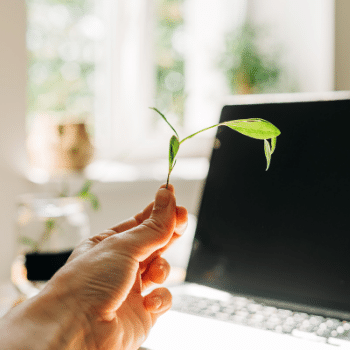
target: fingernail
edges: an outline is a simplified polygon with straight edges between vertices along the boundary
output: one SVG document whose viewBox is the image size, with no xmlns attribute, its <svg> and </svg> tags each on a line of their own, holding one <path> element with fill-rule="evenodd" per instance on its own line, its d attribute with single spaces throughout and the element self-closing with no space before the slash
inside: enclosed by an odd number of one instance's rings
<svg viewBox="0 0 350 350">
<path fill-rule="evenodd" d="M 150 301 L 153 307 L 153 308 L 157 309 L 160 308 L 161 304 L 162 306 L 162 301 L 160 297 L 156 296 L 155 296 L 151 298 Z"/>
<path fill-rule="evenodd" d="M 155 206 L 157 207 L 166 208 L 168 205 L 170 201 L 170 191 L 169 191 L 166 189 L 162 188 L 157 192 L 155 200 Z"/>
</svg>

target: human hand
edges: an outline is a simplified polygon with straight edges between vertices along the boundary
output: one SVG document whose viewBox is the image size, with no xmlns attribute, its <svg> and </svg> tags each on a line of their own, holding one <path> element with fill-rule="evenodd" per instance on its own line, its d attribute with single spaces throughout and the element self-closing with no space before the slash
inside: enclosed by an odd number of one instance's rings
<svg viewBox="0 0 350 350">
<path fill-rule="evenodd" d="M 85 327 L 88 331 L 83 344 L 83 349 L 137 349 L 144 341 L 158 317 L 168 310 L 171 306 L 171 293 L 165 288 L 157 288 L 144 297 L 141 293 L 154 283 L 163 283 L 169 274 L 170 266 L 160 255 L 184 232 L 187 224 L 187 212 L 185 208 L 176 205 L 173 185 L 169 185 L 167 190 L 164 184 L 158 191 L 154 202 L 150 203 L 142 212 L 116 226 L 82 242 L 74 251 L 64 267 L 60 269 L 48 283 L 46 288 L 59 294 L 58 299 L 79 316 L 79 319 L 86 319 Z"/>
</svg>

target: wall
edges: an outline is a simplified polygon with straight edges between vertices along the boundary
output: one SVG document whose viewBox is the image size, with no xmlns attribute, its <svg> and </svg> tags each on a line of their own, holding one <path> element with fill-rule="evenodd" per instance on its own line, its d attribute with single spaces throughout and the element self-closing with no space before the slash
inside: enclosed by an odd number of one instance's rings
<svg viewBox="0 0 350 350">
<path fill-rule="evenodd" d="M 111 183 L 96 183 L 92 188 L 93 192 L 96 192 L 101 203 L 101 210 L 97 212 L 90 211 L 91 221 L 91 232 L 95 234 L 113 226 L 122 221 L 136 214 L 145 208 L 148 204 L 154 200 L 155 194 L 159 187 L 165 181 L 161 181 L 149 180 L 151 181 L 134 182 L 109 184 Z M 197 203 L 201 193 L 203 182 L 199 180 L 189 180 L 185 181 L 175 180 L 170 182 L 174 185 L 176 193 L 177 204 L 186 207 L 191 214 L 197 214 Z"/>
<path fill-rule="evenodd" d="M 25 115 L 26 111 L 25 104 L 26 72 L 25 33 L 25 0 L 0 0 L 0 7 L 0 129 L 0 221 L 1 225 L 0 236 L 1 243 L 0 248 L 1 263 L 0 268 L 0 281 L 10 276 L 10 266 L 13 255 L 14 243 L 14 228 L 15 198 L 17 194 L 30 190 L 30 183 L 23 177 L 26 166 L 25 144 Z"/>
<path fill-rule="evenodd" d="M 289 73 L 289 83 L 293 85 L 301 92 L 313 92 L 330 91 L 334 89 L 334 0 L 249 0 L 249 4 L 248 15 L 254 22 L 263 26 L 269 23 L 266 29 L 275 40 L 281 47 L 281 60 L 285 66 Z M 344 26 L 341 33 L 350 32 Z"/>
</svg>

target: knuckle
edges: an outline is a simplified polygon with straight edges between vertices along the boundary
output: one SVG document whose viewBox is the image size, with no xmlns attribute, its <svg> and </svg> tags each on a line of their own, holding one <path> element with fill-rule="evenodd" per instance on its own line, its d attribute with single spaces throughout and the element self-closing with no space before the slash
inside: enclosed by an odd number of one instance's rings
<svg viewBox="0 0 350 350">
<path fill-rule="evenodd" d="M 105 239 L 106 238 L 116 233 L 115 231 L 111 230 L 105 230 L 99 234 L 92 237 L 88 238 L 88 240 L 94 243 L 98 243 Z"/>
<path fill-rule="evenodd" d="M 145 219 L 144 224 L 145 226 L 156 233 L 158 235 L 162 235 L 169 230 L 169 228 L 167 224 L 159 220 L 152 218 L 150 218 L 146 220 Z"/>
</svg>

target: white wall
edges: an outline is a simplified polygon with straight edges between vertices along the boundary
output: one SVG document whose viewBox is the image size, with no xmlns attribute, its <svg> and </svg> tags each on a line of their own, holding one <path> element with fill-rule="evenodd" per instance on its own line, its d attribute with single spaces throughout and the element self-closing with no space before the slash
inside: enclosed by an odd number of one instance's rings
<svg viewBox="0 0 350 350">
<path fill-rule="evenodd" d="M 23 175 L 26 165 L 25 147 L 24 143 L 25 137 L 25 114 L 26 64 L 25 41 L 25 0 L 0 0 L 0 7 L 0 221 L 1 225 L 0 234 L 0 280 L 10 277 L 10 266 L 13 255 L 14 241 L 14 228 L 15 198 L 17 194 L 29 191 L 29 182 L 25 180 Z"/>
<path fill-rule="evenodd" d="M 95 234 L 101 231 L 116 225 L 117 223 L 134 215 L 145 208 L 149 203 L 153 201 L 156 192 L 161 184 L 165 183 L 165 181 L 150 180 L 149 181 L 122 183 L 96 183 L 91 190 L 97 194 L 101 203 L 101 210 L 95 212 L 90 210 L 91 224 L 91 232 Z M 203 185 L 203 181 L 197 180 L 175 180 L 170 182 L 174 185 L 176 193 L 177 204 L 186 207 L 190 213 L 197 214 L 197 203 L 200 196 Z"/>
<path fill-rule="evenodd" d="M 267 29 L 276 42 L 281 44 L 282 48 L 282 61 L 290 73 L 290 83 L 296 83 L 299 92 L 315 92 L 330 91 L 334 89 L 334 2 L 339 0 L 249 0 L 249 6 L 248 15 L 255 23 L 263 25 L 269 23 Z M 345 33 L 347 28 L 343 28 Z"/>
</svg>

